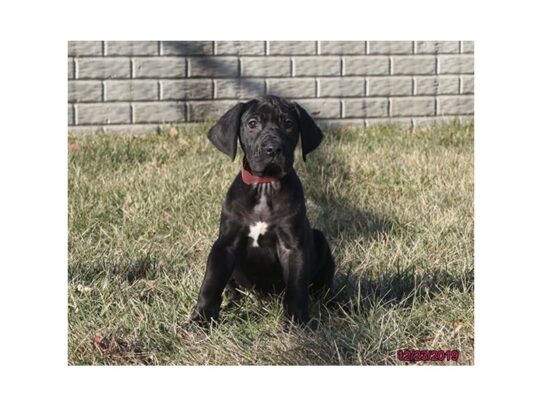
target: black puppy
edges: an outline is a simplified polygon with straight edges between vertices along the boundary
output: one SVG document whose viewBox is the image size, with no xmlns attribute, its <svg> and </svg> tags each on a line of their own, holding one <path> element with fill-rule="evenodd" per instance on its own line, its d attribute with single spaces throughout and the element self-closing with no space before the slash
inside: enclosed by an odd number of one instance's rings
<svg viewBox="0 0 542 407">
<path fill-rule="evenodd" d="M 191 316 L 191 320 L 200 322 L 217 319 L 224 289 L 234 293 L 238 286 L 267 293 L 285 291 L 284 308 L 286 317 L 297 322 L 306 322 L 308 318 L 309 288 L 319 290 L 327 295 L 331 294 L 335 265 L 327 242 L 320 230 L 312 229 L 307 218 L 304 195 L 301 183 L 293 167 L 294 151 L 300 135 L 303 159 L 320 144 L 323 134 L 309 114 L 299 105 L 275 96 L 267 96 L 245 103 L 239 103 L 223 115 L 207 134 L 213 144 L 233 160 L 236 155 L 238 139 L 244 153 L 243 166 L 227 192 L 221 215 L 219 235 L 212 248 L 208 258 L 206 271 L 196 306 Z"/>
</svg>

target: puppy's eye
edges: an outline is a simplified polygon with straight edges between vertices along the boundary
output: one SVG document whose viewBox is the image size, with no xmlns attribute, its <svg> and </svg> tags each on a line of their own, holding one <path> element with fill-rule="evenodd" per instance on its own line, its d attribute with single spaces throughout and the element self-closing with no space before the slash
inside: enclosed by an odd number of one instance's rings
<svg viewBox="0 0 542 407">
<path fill-rule="evenodd" d="M 257 121 L 254 119 L 252 119 L 248 121 L 248 124 L 247 122 L 249 128 L 254 129 L 257 125 Z"/>
<path fill-rule="evenodd" d="M 294 123 L 293 120 L 289 119 L 286 119 L 284 123 L 284 124 L 286 128 L 290 128 L 293 127 Z"/>
</svg>

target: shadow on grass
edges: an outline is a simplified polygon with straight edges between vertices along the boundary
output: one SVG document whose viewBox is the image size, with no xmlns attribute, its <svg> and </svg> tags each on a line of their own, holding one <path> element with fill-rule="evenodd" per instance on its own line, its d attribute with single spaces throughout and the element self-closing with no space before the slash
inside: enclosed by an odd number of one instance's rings
<svg viewBox="0 0 542 407">
<path fill-rule="evenodd" d="M 383 308 L 400 307 L 406 308 L 411 307 L 414 301 L 426 302 L 446 290 L 458 290 L 463 292 L 473 290 L 474 280 L 473 270 L 465 270 L 459 273 L 444 269 L 437 269 L 426 271 L 422 274 L 416 273 L 416 266 L 412 266 L 387 272 L 372 279 L 362 276 L 355 276 L 351 274 L 337 274 L 336 279 L 336 303 L 350 313 L 364 314 L 370 309 L 377 305 Z"/>
<path fill-rule="evenodd" d="M 90 263 L 80 262 L 73 263 L 68 266 L 68 280 L 89 284 L 99 278 L 108 277 L 119 277 L 123 280 L 131 283 L 138 279 L 147 278 L 155 272 L 156 268 L 156 260 L 147 255 L 143 255 L 132 259 L 127 259 L 119 261 L 104 259 L 96 259 Z"/>
<path fill-rule="evenodd" d="M 315 351 L 306 355 L 307 364 L 352 365 L 362 364 L 367 365 L 398 364 L 394 354 L 398 348 L 404 347 L 405 332 L 410 331 L 415 324 L 421 342 L 431 337 L 423 335 L 425 322 L 429 325 L 431 321 L 415 322 L 409 326 L 408 319 L 404 320 L 398 315 L 403 315 L 403 311 L 410 315 L 410 310 L 422 303 L 430 303 L 435 296 L 454 292 L 472 292 L 474 285 L 474 273 L 472 269 L 457 273 L 443 269 L 428 270 L 421 275 L 416 274 L 416 270 L 414 266 L 384 274 L 376 279 L 370 280 L 361 276 L 343 275 L 339 274 L 336 279 L 338 293 L 335 304 L 331 307 L 323 305 L 319 299 L 313 298 L 312 315 L 314 319 L 308 328 L 293 330 L 299 349 L 311 349 Z M 436 318 L 433 313 L 426 318 Z M 321 355 L 327 355 L 323 361 Z M 423 312 L 423 305 L 419 310 Z"/>
<path fill-rule="evenodd" d="M 474 273 L 472 269 L 460 271 L 443 268 L 416 272 L 417 266 L 413 264 L 406 267 L 386 270 L 375 277 L 364 275 L 354 274 L 349 270 L 337 269 L 335 277 L 335 301 L 331 308 L 325 307 L 318 298 L 313 298 L 312 315 L 317 319 L 311 329 L 297 330 L 297 339 L 302 346 L 315 347 L 333 343 L 337 363 L 355 360 L 355 351 L 352 347 L 352 341 L 344 341 L 344 338 L 358 338 L 361 332 L 368 332 L 362 325 L 371 318 L 372 312 L 385 313 L 390 310 L 399 308 L 407 309 L 413 306 L 414 302 L 428 302 L 437 295 L 449 290 L 472 291 L 474 284 Z M 337 189 L 325 189 L 321 187 L 337 181 L 337 175 L 349 177 L 349 170 L 340 158 L 321 154 L 317 163 L 307 163 L 307 173 L 317 173 L 320 168 L 334 168 L 329 173 L 323 172 L 323 178 L 313 185 L 310 181 L 304 183 L 308 199 L 317 202 L 319 209 L 314 223 L 325 235 L 335 253 L 340 252 L 342 246 L 360 238 L 365 242 L 376 239 L 380 240 L 383 236 L 393 239 L 394 231 L 401 229 L 396 221 L 383 214 L 379 214 L 363 209 L 362 198 L 359 205 L 348 202 Z M 336 320 L 346 318 L 351 323 L 346 323 Z M 379 327 L 374 326 L 374 334 L 378 335 Z M 315 356 L 314 363 L 320 362 Z"/>
<path fill-rule="evenodd" d="M 139 255 L 126 255 L 122 258 L 108 259 L 96 259 L 90 262 L 76 262 L 68 266 L 68 277 L 69 281 L 86 284 L 91 284 L 98 279 L 106 277 L 110 279 L 114 279 L 120 282 L 124 282 L 131 284 L 139 280 L 153 280 L 159 277 L 160 274 L 177 275 L 182 274 L 187 266 L 180 261 L 174 264 L 165 264 L 160 262 L 158 256 L 148 253 L 144 253 Z"/>
</svg>

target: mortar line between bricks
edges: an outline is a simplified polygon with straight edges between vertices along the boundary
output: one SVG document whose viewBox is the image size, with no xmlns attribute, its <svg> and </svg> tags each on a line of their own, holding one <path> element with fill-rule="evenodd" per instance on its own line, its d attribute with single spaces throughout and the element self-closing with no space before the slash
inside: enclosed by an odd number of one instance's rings
<svg viewBox="0 0 542 407">
<path fill-rule="evenodd" d="M 158 54 L 159 56 L 163 56 L 163 41 L 159 41 L 159 47 Z"/>
<path fill-rule="evenodd" d="M 462 54 L 464 53 L 464 41 L 459 41 L 459 53 Z"/>
<path fill-rule="evenodd" d="M 426 74 L 420 73 L 397 73 L 392 75 L 386 74 L 347 75 L 330 75 L 326 76 L 322 75 L 316 76 L 298 76 L 294 77 L 286 76 L 265 76 L 261 75 L 257 76 L 217 76 L 216 79 L 291 79 L 297 80 L 308 79 L 316 77 L 320 79 L 335 79 L 342 78 L 347 79 L 380 78 L 389 78 L 387 79 L 398 77 L 405 78 L 414 76 L 427 78 L 430 77 L 449 78 L 459 75 L 456 73 L 448 73 L 440 74 L 430 73 Z M 106 78 L 107 80 L 112 82 L 117 81 L 135 81 L 137 82 L 147 80 L 169 80 L 173 81 L 182 80 L 192 81 L 212 79 L 210 76 L 194 76 L 190 77 L 180 76 L 154 76 L 143 76 L 132 78 L 130 77 Z M 81 78 L 73 78 L 83 81 L 99 81 L 105 78 L 101 77 L 85 77 Z M 469 75 L 474 76 L 473 73 L 465 72 L 461 75 Z"/>
<path fill-rule="evenodd" d="M 135 71 L 135 62 L 133 58 L 130 58 L 130 77 L 131 79 L 135 79 L 136 78 Z"/>
<path fill-rule="evenodd" d="M 79 78 L 78 66 L 78 62 L 77 58 L 74 58 L 73 61 L 73 73 L 74 79 L 79 79 L 78 76 Z"/>
<path fill-rule="evenodd" d="M 135 111 L 134 104 L 132 103 L 130 103 L 130 116 L 131 124 L 135 124 Z"/>
<path fill-rule="evenodd" d="M 436 54 L 433 52 L 421 52 L 418 50 L 416 54 L 408 53 L 384 53 L 374 54 L 376 53 L 370 54 L 351 54 L 347 56 L 355 58 L 357 57 L 370 58 L 376 58 L 380 57 L 380 58 L 388 56 L 395 57 L 415 57 L 416 59 L 426 57 L 430 57 Z M 444 52 L 439 52 L 438 55 L 459 55 L 459 52 L 455 51 L 448 51 Z"/>
<path fill-rule="evenodd" d="M 315 78 L 315 90 L 316 98 L 320 98 L 320 82 L 318 78 Z"/>
<path fill-rule="evenodd" d="M 268 56 L 269 54 L 269 41 L 264 41 L 264 52 L 265 56 Z"/>
<path fill-rule="evenodd" d="M 102 101 L 105 102 L 107 101 L 107 84 L 105 80 L 103 81 L 102 82 Z"/>
<path fill-rule="evenodd" d="M 404 99 L 425 100 L 437 97 L 434 95 L 428 94 L 430 95 L 383 95 L 361 96 L 336 96 L 306 97 L 292 97 L 287 99 L 294 99 L 297 101 L 328 101 L 351 100 L 382 100 L 391 98 L 395 100 Z M 111 100 L 106 102 L 96 101 L 78 101 L 77 105 L 98 105 L 105 104 L 110 105 L 114 104 L 129 103 L 131 100 Z M 236 98 L 226 97 L 214 99 L 211 99 L 203 97 L 205 98 L 191 99 L 189 101 L 204 102 L 211 102 L 215 100 L 225 102 L 235 103 L 239 100 Z M 438 95 L 438 97 L 451 97 L 459 99 L 465 99 L 472 98 L 474 94 L 443 93 Z M 161 100 L 153 99 L 141 99 L 133 102 L 146 102 L 161 103 L 165 102 L 180 101 L 174 98 Z"/>
<path fill-rule="evenodd" d="M 102 41 L 102 54 L 103 56 L 107 56 L 107 41 Z"/>
<path fill-rule="evenodd" d="M 185 58 L 185 77 L 188 78 L 190 77 L 191 73 L 191 58 Z"/>
<path fill-rule="evenodd" d="M 392 117 L 392 101 L 390 97 L 387 98 L 388 102 L 387 117 Z"/>
<path fill-rule="evenodd" d="M 292 56 L 290 59 L 290 75 L 291 77 L 295 77 L 295 64 L 294 59 Z"/>
<path fill-rule="evenodd" d="M 77 104 L 73 104 L 72 109 L 73 119 L 74 125 L 78 125 L 78 113 Z"/>
<path fill-rule="evenodd" d="M 330 58 L 343 56 L 349 58 L 376 59 L 390 57 L 407 57 L 419 59 L 426 57 L 430 57 L 436 54 L 432 52 L 414 54 L 408 53 L 393 53 L 371 54 L 347 54 L 343 55 L 335 54 L 322 54 L 318 55 L 300 54 L 284 54 L 270 55 L 248 54 L 237 54 L 237 53 L 213 55 L 213 54 L 204 55 L 200 54 L 156 55 L 137 54 L 131 55 L 107 55 L 108 59 L 118 58 L 135 57 L 142 59 L 155 59 L 160 57 L 174 59 L 188 58 L 188 57 L 201 59 L 210 58 L 216 58 L 223 59 L 241 56 L 248 59 L 256 59 L 260 58 L 272 60 L 291 57 L 304 58 Z M 105 56 L 96 54 L 97 55 L 68 55 L 68 57 L 83 59 L 101 59 Z M 449 56 L 472 55 L 474 53 L 464 52 L 457 52 L 450 51 L 446 52 L 439 52 L 438 55 Z"/>
<path fill-rule="evenodd" d="M 163 84 L 161 80 L 158 80 L 158 98 L 159 100 L 163 100 Z"/>
</svg>

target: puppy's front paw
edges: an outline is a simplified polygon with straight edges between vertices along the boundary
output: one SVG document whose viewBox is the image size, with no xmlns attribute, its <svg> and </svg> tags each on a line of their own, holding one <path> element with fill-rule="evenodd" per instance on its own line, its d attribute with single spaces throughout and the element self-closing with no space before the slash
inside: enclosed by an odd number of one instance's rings
<svg viewBox="0 0 542 407">
<path fill-rule="evenodd" d="M 200 325 L 205 325 L 211 322 L 217 322 L 219 315 L 219 307 L 204 307 L 196 305 L 196 306 L 192 312 L 190 318 L 190 322 L 196 323 Z"/>
<path fill-rule="evenodd" d="M 290 306 L 286 306 L 285 309 L 285 315 L 288 320 L 298 324 L 306 324 L 309 320 L 308 309 L 302 307 Z"/>
</svg>

